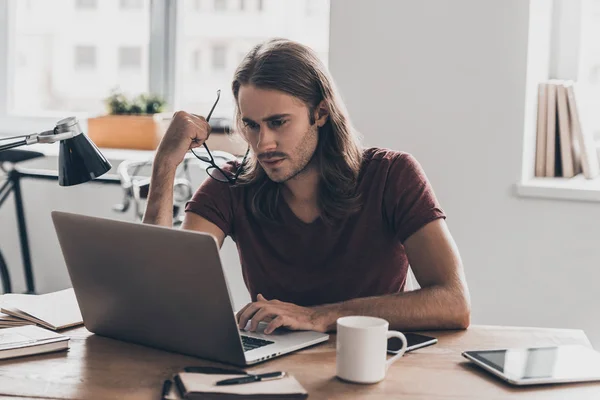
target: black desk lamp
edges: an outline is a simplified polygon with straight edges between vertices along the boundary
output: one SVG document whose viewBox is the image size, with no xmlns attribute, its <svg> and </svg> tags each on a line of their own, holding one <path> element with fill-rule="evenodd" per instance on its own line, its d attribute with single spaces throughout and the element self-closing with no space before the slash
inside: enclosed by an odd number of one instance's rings
<svg viewBox="0 0 600 400">
<path fill-rule="evenodd" d="M 18 137 L 17 138 L 22 140 L 0 146 L 1 151 L 25 145 L 40 143 L 54 143 L 60 141 L 59 162 L 58 170 L 59 174 L 59 184 L 62 186 L 71 186 L 86 182 L 104 174 L 111 169 L 111 165 L 101 153 L 95 145 L 82 131 L 76 117 L 68 117 L 58 122 L 56 126 L 53 130 L 47 131 L 41 133 Z M 16 138 L 0 138 L 0 140 L 7 140 Z"/>
<path fill-rule="evenodd" d="M 86 182 L 101 176 L 111 169 L 111 165 L 95 145 L 82 131 L 76 117 L 69 117 L 58 122 L 53 130 L 33 134 L 6 138 L 0 137 L 0 141 L 11 140 L 17 140 L 8 144 L 0 145 L 0 152 L 17 147 L 38 143 L 51 143 L 60 142 L 58 173 L 58 178 L 60 186 L 71 186 Z M 12 190 L 14 194 L 21 250 L 28 293 L 35 293 L 32 267 L 21 192 L 20 179 L 24 177 L 30 177 L 56 180 L 56 175 L 41 173 L 24 173 L 14 168 L 7 170 L 2 169 L 2 162 L 6 161 L 12 164 L 29 159 L 36 158 L 44 154 L 15 150 L 0 155 L 0 170 L 4 170 L 7 174 L 7 180 L 0 184 L 0 206 L 6 199 Z M 5 293 L 12 291 L 7 266 L 0 252 L 0 278 Z M 112 182 L 112 180 L 101 178 L 100 181 Z"/>
</svg>

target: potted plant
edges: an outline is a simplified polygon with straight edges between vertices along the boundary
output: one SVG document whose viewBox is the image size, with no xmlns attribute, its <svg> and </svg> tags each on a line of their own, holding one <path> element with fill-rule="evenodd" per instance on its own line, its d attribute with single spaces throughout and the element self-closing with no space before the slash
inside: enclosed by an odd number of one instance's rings
<svg viewBox="0 0 600 400">
<path fill-rule="evenodd" d="M 114 90 L 105 101 L 109 114 L 88 119 L 88 135 L 98 147 L 109 148 L 152 150 L 156 149 L 164 132 L 161 126 L 161 115 L 166 103 L 164 99 L 157 95 L 143 94 L 131 99 L 118 90 Z"/>
</svg>

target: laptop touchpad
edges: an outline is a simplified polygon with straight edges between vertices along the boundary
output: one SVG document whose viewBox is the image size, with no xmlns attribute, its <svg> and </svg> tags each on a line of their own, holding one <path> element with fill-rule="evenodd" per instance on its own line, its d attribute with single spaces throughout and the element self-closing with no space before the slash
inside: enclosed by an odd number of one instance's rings
<svg viewBox="0 0 600 400">
<path fill-rule="evenodd" d="M 248 321 L 247 326 L 242 330 L 250 333 L 263 334 L 264 334 L 264 331 L 268 325 L 268 322 L 260 322 L 257 327 L 256 331 L 252 332 L 249 331 L 251 325 L 251 321 Z M 291 331 L 290 329 L 281 327 L 282 328 L 278 328 L 267 336 L 272 336 L 284 334 L 288 333 Z"/>
</svg>

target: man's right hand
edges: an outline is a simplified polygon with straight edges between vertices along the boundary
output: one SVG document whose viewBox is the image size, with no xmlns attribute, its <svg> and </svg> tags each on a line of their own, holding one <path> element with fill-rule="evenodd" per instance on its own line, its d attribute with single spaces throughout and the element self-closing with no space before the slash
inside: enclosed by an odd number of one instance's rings
<svg viewBox="0 0 600 400">
<path fill-rule="evenodd" d="M 211 129 L 204 117 L 199 116 L 182 111 L 178 111 L 174 115 L 170 124 L 158 147 L 156 155 L 156 159 L 172 168 L 176 168 L 183 160 L 188 150 L 192 148 L 196 148 L 202 145 L 208 137 Z"/>
</svg>

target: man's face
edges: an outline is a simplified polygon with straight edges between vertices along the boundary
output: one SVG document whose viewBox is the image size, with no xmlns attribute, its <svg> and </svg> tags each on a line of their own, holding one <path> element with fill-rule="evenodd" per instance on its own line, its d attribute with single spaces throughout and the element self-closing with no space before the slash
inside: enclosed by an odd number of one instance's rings
<svg viewBox="0 0 600 400">
<path fill-rule="evenodd" d="M 316 124 L 310 124 L 308 107 L 299 99 L 280 91 L 260 89 L 252 85 L 242 85 L 238 94 L 238 102 L 244 129 L 242 133 L 251 146 L 265 172 L 272 181 L 282 183 L 293 178 L 303 171 L 311 160 L 316 148 L 318 140 L 318 129 Z"/>
</svg>

